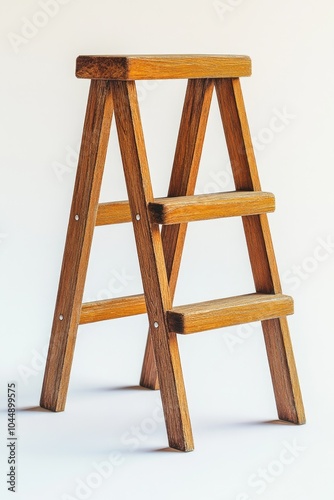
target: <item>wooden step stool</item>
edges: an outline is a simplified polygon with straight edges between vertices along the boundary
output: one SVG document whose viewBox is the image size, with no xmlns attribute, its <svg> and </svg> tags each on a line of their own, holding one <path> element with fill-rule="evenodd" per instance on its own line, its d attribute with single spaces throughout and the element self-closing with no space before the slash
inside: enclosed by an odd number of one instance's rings
<svg viewBox="0 0 334 500">
<path fill-rule="evenodd" d="M 274 195 L 261 191 L 240 85 L 239 77 L 251 75 L 251 60 L 244 56 L 163 55 L 159 56 L 81 56 L 77 59 L 76 76 L 91 79 L 91 83 L 58 293 L 40 405 L 55 412 L 64 410 L 77 331 L 79 324 L 139 314 L 147 312 L 150 326 L 140 384 L 146 388 L 160 389 L 170 447 L 189 452 L 194 447 L 176 335 L 190 333 L 261 320 L 264 334 L 279 418 L 299 425 L 305 422 L 303 406 L 286 317 L 293 312 L 293 299 L 282 294 L 266 213 L 274 210 Z M 255 285 L 256 293 L 177 307 L 173 307 L 173 299 L 188 222 L 230 216 L 242 216 Z M 188 83 L 169 188 L 168 197 L 155 199 L 153 195 L 134 80 L 171 79 L 188 79 Z M 131 222 L 133 224 L 144 290 L 144 294 L 81 304 L 94 227 L 98 225 Z M 212 94 L 215 86 L 235 183 L 236 191 L 194 196 L 195 186 Z M 98 204 L 113 111 L 115 115 L 129 201 Z"/>
</svg>

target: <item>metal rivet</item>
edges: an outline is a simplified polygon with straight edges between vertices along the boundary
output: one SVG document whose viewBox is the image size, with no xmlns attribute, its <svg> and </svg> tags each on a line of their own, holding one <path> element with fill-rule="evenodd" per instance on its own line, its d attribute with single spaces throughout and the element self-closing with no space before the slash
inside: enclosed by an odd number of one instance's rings
<svg viewBox="0 0 334 500">
<path fill-rule="evenodd" d="M 75 220 L 78 221 L 79 220 L 79 216 L 77 213 L 75 216 Z"/>
<path fill-rule="evenodd" d="M 136 220 L 140 221 L 139 220 L 141 219 L 140 214 L 136 214 Z"/>
<path fill-rule="evenodd" d="M 59 316 L 59 320 L 62 321 L 64 318 L 62 314 Z"/>
<path fill-rule="evenodd" d="M 154 323 L 154 327 L 157 328 L 159 327 L 159 324 L 156 320 Z"/>
</svg>

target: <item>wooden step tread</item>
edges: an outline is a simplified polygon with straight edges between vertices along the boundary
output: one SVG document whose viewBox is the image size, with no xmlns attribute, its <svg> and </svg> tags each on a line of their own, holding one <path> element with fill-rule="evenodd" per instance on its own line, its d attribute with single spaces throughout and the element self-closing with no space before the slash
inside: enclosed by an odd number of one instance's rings
<svg viewBox="0 0 334 500">
<path fill-rule="evenodd" d="M 166 225 L 225 217 L 241 216 L 272 212 L 275 208 L 275 198 L 273 193 L 248 191 L 239 191 L 235 192 L 226 192 L 210 194 L 177 197 L 171 198 L 160 198 L 149 204 L 151 222 Z"/>
<path fill-rule="evenodd" d="M 273 295 L 267 294 L 255 293 L 187 305 L 175 307 L 167 312 L 167 321 L 170 332 L 182 334 L 187 334 L 250 322 L 271 319 L 293 314 L 293 299 L 289 296 L 278 294 Z"/>
<path fill-rule="evenodd" d="M 275 199 L 273 194 L 267 192 L 241 191 L 229 192 L 199 195 L 187 196 L 168 198 L 156 198 L 153 202 L 149 203 L 151 222 L 155 222 L 161 224 L 171 224 L 224 217 L 248 215 L 271 212 L 275 210 Z M 100 203 L 98 209 L 96 223 L 97 226 L 112 224 L 131 222 L 131 214 L 128 200 Z"/>
<path fill-rule="evenodd" d="M 251 75 L 251 61 L 248 56 L 238 55 L 129 55 L 125 56 L 119 55 L 82 55 L 77 58 L 76 65 L 76 76 L 79 78 L 100 79 L 117 80 L 137 80 L 191 78 L 233 78 Z"/>
</svg>

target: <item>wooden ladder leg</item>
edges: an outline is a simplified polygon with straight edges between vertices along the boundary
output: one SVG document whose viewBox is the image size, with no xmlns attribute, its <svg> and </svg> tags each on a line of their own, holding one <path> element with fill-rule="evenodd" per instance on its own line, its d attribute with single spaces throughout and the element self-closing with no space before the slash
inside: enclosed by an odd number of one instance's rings
<svg viewBox="0 0 334 500">
<path fill-rule="evenodd" d="M 153 332 L 152 338 L 157 366 L 163 406 L 170 447 L 185 451 L 193 450 L 193 440 L 178 348 L 176 334 L 169 334 L 166 318 L 166 312 L 171 306 L 171 297 L 169 289 L 160 232 L 158 224 L 151 224 L 149 218 L 148 203 L 153 200 L 153 196 L 139 112 L 136 90 L 134 81 L 112 81 L 115 109 L 115 116 L 129 199 L 139 260 L 150 327 Z"/>
<path fill-rule="evenodd" d="M 217 79 L 215 83 L 220 110 L 235 183 L 237 190 L 261 190 L 242 94 L 239 78 L 231 79 Z M 305 419 L 303 404 L 293 353 L 288 325 L 285 317 L 276 319 L 263 321 L 262 324 L 276 402 L 279 418 L 288 421 L 298 424 L 303 424 Z M 243 217 L 243 223 L 256 290 L 261 293 L 281 293 L 281 286 L 266 213 L 260 215 Z"/>
<path fill-rule="evenodd" d="M 173 165 L 168 193 L 168 197 L 183 196 L 194 194 L 199 165 L 213 90 L 213 79 L 193 79 L 188 81 Z M 169 283 L 171 297 L 173 301 L 186 232 L 188 224 L 179 224 L 177 225 L 163 226 L 161 235 L 165 258 L 167 275 Z M 159 385 L 151 336 L 153 332 L 149 330 L 140 381 L 141 386 L 152 389 L 158 389 Z"/>
<path fill-rule="evenodd" d="M 110 85 L 108 81 L 92 80 L 90 88 L 79 159 L 62 266 L 51 336 L 40 403 L 42 407 L 54 411 L 62 411 L 65 407 L 68 385 L 81 309 L 84 286 L 97 211 L 100 190 L 110 130 L 113 109 Z"/>
</svg>

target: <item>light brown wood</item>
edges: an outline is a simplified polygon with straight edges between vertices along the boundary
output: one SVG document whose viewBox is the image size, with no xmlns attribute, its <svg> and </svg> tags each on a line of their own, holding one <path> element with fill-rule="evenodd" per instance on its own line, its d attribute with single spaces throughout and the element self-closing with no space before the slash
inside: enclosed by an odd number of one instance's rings
<svg viewBox="0 0 334 500">
<path fill-rule="evenodd" d="M 236 190 L 261 190 L 255 158 L 243 100 L 239 78 L 234 79 L 217 79 L 215 83 L 220 110 L 234 178 Z M 263 329 L 279 418 L 299 424 L 305 423 L 305 417 L 298 377 L 294 361 L 290 335 L 286 318 L 280 318 L 263 322 Z M 281 293 L 281 286 L 267 218 L 265 214 L 243 217 L 243 222 L 256 291 L 260 293 Z"/>
<path fill-rule="evenodd" d="M 194 193 L 203 144 L 212 96 L 213 88 L 213 81 L 209 79 L 188 80 L 178 136 L 172 171 L 168 193 L 168 197 L 190 195 Z M 173 301 L 187 227 L 186 223 L 168 226 L 163 226 L 161 234 L 171 298 Z M 140 383 L 144 387 L 158 390 L 159 386 L 151 339 L 151 331 L 148 335 Z"/>
<path fill-rule="evenodd" d="M 146 309 L 145 298 L 143 294 L 128 296 L 84 303 L 82 305 L 80 320 L 80 324 L 84 324 L 94 322 L 124 317 L 146 313 Z"/>
<path fill-rule="evenodd" d="M 292 347 L 290 335 L 287 321 L 285 317 L 262 322 L 271 375 L 273 382 L 274 393 L 277 404 L 279 417 L 282 420 L 291 422 L 297 424 L 304 424 L 306 421 L 303 402 L 301 392 L 299 388 L 298 376 Z"/>
<path fill-rule="evenodd" d="M 126 201 L 110 202 L 106 203 L 102 203 L 98 205 L 98 209 L 96 221 L 96 226 L 131 222 L 131 215 L 129 203 L 126 199 Z"/>
<path fill-rule="evenodd" d="M 188 334 L 251 322 L 275 318 L 288 315 L 293 313 L 293 301 L 291 297 L 280 294 L 274 295 L 253 293 L 255 294 L 250 294 L 207 301 L 195 304 L 191 304 L 175 307 L 171 310 L 167 312 L 167 319 L 170 331 L 181 334 Z"/>
<path fill-rule="evenodd" d="M 244 56 L 80 56 L 77 61 L 77 75 L 83 78 L 92 78 L 63 262 L 40 406 L 56 411 L 64 410 L 78 325 L 147 312 L 150 326 L 140 384 L 153 388 L 160 386 L 169 443 L 171 447 L 184 451 L 193 450 L 193 441 L 176 334 L 186 334 L 260 320 L 262 324 L 279 418 L 296 423 L 305 423 L 305 417 L 286 316 L 293 313 L 293 299 L 282 294 L 266 213 L 274 209 L 274 196 L 261 190 L 238 76 L 250 75 L 250 59 Z M 172 306 L 187 226 L 190 221 L 242 215 L 247 244 L 257 293 L 176 307 Z M 151 185 L 134 79 L 151 79 L 156 78 L 189 78 L 167 198 L 154 199 Z M 144 294 L 81 304 L 94 226 L 121 223 L 133 221 Z M 216 89 L 237 192 L 193 196 L 214 83 Z M 113 111 L 114 100 L 117 128 L 129 200 L 99 204 L 98 200 Z M 164 224 L 160 234 L 159 224 Z"/>
<path fill-rule="evenodd" d="M 191 196 L 183 196 L 172 198 L 165 197 L 161 198 L 155 198 L 153 202 L 149 204 L 151 222 L 162 224 L 176 224 L 193 221 L 250 214 L 256 214 L 275 211 L 275 201 L 273 193 L 259 192 L 258 193 L 242 191 L 243 192 L 219 193 Z M 129 203 L 126 199 L 122 201 L 99 203 L 96 221 L 96 226 L 131 222 L 131 215 Z"/>
<path fill-rule="evenodd" d="M 251 72 L 251 61 L 248 56 L 228 55 L 129 55 L 125 56 L 119 55 L 82 55 L 77 58 L 76 67 L 76 76 L 80 78 L 117 80 L 126 80 L 173 79 L 180 78 L 184 79 L 195 78 L 220 78 L 231 77 L 250 76 Z"/>
<path fill-rule="evenodd" d="M 104 81 L 92 81 L 88 101 L 81 147 L 72 203 L 56 304 L 48 355 L 47 359 L 40 404 L 44 408 L 54 411 L 62 411 L 65 405 L 72 362 L 78 325 L 79 323 L 83 292 L 95 222 L 100 189 L 113 110 L 111 91 L 109 83 Z"/>
<path fill-rule="evenodd" d="M 250 192 L 242 191 L 240 192 L 228 192 L 170 198 L 157 199 L 153 202 L 149 204 L 151 222 L 165 225 L 219 218 L 249 215 L 262 213 L 273 212 L 275 208 L 275 199 L 273 194 L 265 192 Z"/>
<path fill-rule="evenodd" d="M 162 400 L 169 442 L 171 447 L 184 451 L 189 451 L 193 449 L 193 441 L 181 366 L 177 344 L 176 335 L 168 333 L 165 311 L 172 308 L 159 225 L 149 223 L 148 203 L 153 201 L 153 196 L 140 118 L 136 91 L 134 82 L 112 81 L 112 85 L 115 108 L 115 116 L 120 147 L 129 199 L 139 260 L 150 327 L 154 332 L 152 339 L 157 366 Z"/>
<path fill-rule="evenodd" d="M 261 187 L 258 175 L 257 168 L 241 91 L 239 79 L 222 79 L 216 81 L 216 90 L 226 138 L 236 190 L 249 190 L 260 191 Z M 267 216 L 263 214 L 242 218 L 245 232 L 256 290 L 262 293 L 281 293 L 281 288 L 278 271 L 269 229 Z"/>
</svg>

